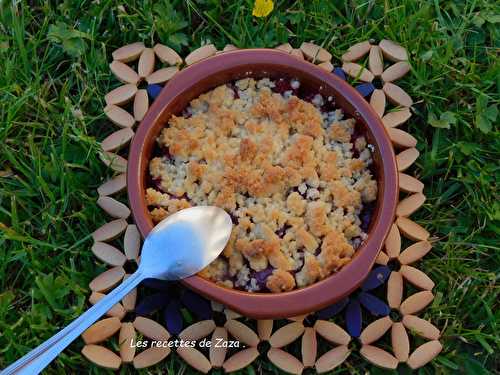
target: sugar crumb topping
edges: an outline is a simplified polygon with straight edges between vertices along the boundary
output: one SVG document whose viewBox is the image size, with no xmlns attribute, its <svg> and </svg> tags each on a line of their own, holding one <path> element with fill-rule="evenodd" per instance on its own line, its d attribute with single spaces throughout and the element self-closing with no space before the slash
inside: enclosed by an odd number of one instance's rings
<svg viewBox="0 0 500 375">
<path fill-rule="evenodd" d="M 237 81 L 234 85 L 222 85 L 194 99 L 182 116 L 172 116 L 157 140 L 161 155 L 150 159 L 149 168 L 152 184 L 146 191 L 146 199 L 153 221 L 157 222 L 181 209 L 197 205 L 215 205 L 223 208 L 231 214 L 234 224 L 231 238 L 222 255 L 200 272 L 200 276 L 210 279 L 222 286 L 250 291 L 269 291 L 277 293 L 307 286 L 332 274 L 350 261 L 356 249 L 366 237 L 361 216 L 365 204 L 375 201 L 377 194 L 377 184 L 369 169 L 372 159 L 370 146 L 363 135 L 356 136 L 354 119 L 345 119 L 339 109 L 326 111 L 322 109 L 327 99 L 318 94 L 314 95 L 309 102 L 294 95 L 301 85 L 297 80 L 291 80 L 290 89 L 282 93 L 274 91 L 279 83 L 266 78 L 258 81 L 248 78 Z"/>
</svg>

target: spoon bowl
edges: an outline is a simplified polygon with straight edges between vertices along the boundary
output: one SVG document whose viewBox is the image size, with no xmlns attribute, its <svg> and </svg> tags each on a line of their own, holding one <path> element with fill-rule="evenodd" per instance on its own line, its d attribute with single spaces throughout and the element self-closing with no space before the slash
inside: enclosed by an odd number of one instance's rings
<svg viewBox="0 0 500 375">
<path fill-rule="evenodd" d="M 231 234 L 232 222 L 230 216 L 222 209 L 212 206 L 195 206 L 178 212 L 169 216 L 158 224 L 148 235 L 143 246 L 139 270 L 145 277 L 167 280 L 179 280 L 196 274 L 217 258 L 227 243 Z"/>
</svg>

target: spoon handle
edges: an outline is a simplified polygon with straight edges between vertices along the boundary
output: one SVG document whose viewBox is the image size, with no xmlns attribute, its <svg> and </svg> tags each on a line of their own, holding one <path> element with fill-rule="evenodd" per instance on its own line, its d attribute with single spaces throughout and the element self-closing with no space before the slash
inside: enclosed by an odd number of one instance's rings
<svg viewBox="0 0 500 375">
<path fill-rule="evenodd" d="M 39 373 L 69 345 L 73 341 L 113 306 L 129 293 L 135 287 L 145 278 L 138 270 L 117 287 L 79 317 L 63 329 L 39 346 L 12 364 L 1 372 L 1 375 L 8 375 L 12 374 L 21 375 L 34 375 Z"/>
</svg>

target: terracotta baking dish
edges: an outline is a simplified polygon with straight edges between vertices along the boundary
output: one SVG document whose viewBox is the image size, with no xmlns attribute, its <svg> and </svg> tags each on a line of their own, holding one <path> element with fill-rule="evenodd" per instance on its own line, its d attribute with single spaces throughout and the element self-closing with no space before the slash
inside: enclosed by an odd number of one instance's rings
<svg viewBox="0 0 500 375">
<path fill-rule="evenodd" d="M 355 290 L 365 278 L 374 262 L 393 221 L 398 195 L 398 178 L 394 152 L 390 141 L 382 123 L 365 99 L 351 86 L 336 76 L 321 69 L 310 63 L 276 50 L 264 49 L 251 49 L 224 53 L 204 60 L 182 70 L 164 88 L 151 107 L 134 136 L 128 159 L 128 193 L 134 219 L 142 235 L 146 236 L 153 227 L 145 202 L 146 178 L 150 159 L 156 138 L 172 114 L 180 114 L 192 99 L 221 84 L 247 77 L 298 78 L 303 86 L 314 88 L 323 95 L 333 95 L 337 103 L 345 112 L 354 117 L 366 128 L 366 135 L 370 143 L 375 144 L 374 161 L 379 188 L 376 208 L 372 217 L 367 240 L 357 251 L 351 262 L 330 277 L 304 288 L 279 294 L 265 293 L 252 293 L 224 288 L 198 276 L 191 277 L 182 281 L 186 286 L 247 316 L 259 319 L 289 317 L 318 310 L 339 300 Z"/>
</svg>

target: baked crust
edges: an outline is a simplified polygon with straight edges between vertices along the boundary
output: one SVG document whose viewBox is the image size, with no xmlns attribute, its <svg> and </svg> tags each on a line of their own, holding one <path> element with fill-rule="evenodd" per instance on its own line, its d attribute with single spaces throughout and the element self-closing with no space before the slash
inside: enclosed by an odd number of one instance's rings
<svg viewBox="0 0 500 375">
<path fill-rule="evenodd" d="M 337 271 L 351 260 L 352 255 L 366 237 L 360 217 L 365 203 L 373 202 L 377 195 L 377 184 L 369 169 L 372 160 L 370 147 L 362 135 L 355 136 L 355 119 L 344 119 L 341 110 L 322 110 L 324 99 L 317 94 L 310 103 L 294 95 L 294 90 L 283 93 L 273 92 L 276 83 L 266 78 L 261 80 L 243 79 L 232 85 L 222 85 L 194 99 L 183 116 L 172 116 L 156 141 L 164 154 L 150 159 L 149 170 L 153 185 L 146 190 L 146 201 L 155 222 L 181 209 L 195 205 L 214 205 L 224 208 L 232 215 L 234 223 L 231 239 L 220 257 L 201 272 L 200 276 L 210 279 L 223 286 L 252 291 L 282 292 L 309 285 Z"/>
</svg>

